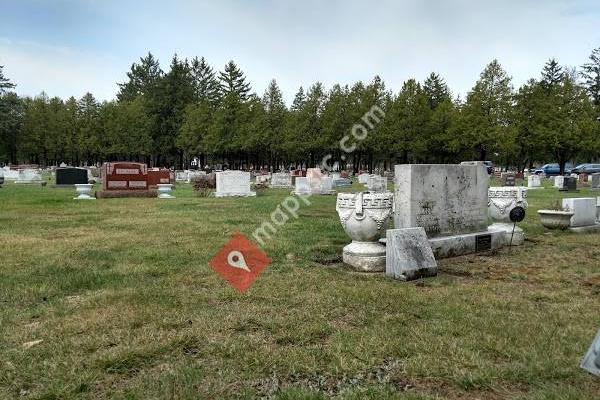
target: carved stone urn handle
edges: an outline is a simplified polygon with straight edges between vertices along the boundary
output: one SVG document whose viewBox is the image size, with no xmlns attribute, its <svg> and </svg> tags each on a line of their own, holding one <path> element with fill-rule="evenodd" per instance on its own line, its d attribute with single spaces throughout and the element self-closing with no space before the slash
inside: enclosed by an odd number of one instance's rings
<svg viewBox="0 0 600 400">
<path fill-rule="evenodd" d="M 363 207 L 363 194 L 364 193 L 360 192 L 356 194 L 355 205 L 355 219 L 358 220 L 363 220 L 365 217 Z"/>
</svg>

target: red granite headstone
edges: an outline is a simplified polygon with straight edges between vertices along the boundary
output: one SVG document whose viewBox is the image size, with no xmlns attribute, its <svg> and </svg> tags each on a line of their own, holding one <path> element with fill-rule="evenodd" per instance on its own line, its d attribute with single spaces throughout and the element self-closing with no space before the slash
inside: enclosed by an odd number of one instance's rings
<svg viewBox="0 0 600 400">
<path fill-rule="evenodd" d="M 293 177 L 305 177 L 306 175 L 306 171 L 304 170 L 294 170 L 290 172 Z"/>
<path fill-rule="evenodd" d="M 168 184 L 173 183 L 171 179 L 171 171 L 168 169 L 158 169 L 156 168 L 148 170 L 148 187 L 152 189 L 156 189 L 158 184 Z"/>
<path fill-rule="evenodd" d="M 102 174 L 103 190 L 110 191 L 112 190 L 117 191 L 130 190 L 134 191 L 139 190 L 149 190 L 147 165 L 141 163 L 125 162 L 109 162 L 102 165 Z"/>
</svg>

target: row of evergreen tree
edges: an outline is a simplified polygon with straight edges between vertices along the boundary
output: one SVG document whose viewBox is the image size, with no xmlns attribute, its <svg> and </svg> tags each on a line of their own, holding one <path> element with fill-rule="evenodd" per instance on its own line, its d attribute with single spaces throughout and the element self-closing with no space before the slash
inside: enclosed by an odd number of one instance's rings
<svg viewBox="0 0 600 400">
<path fill-rule="evenodd" d="M 345 168 L 350 163 L 355 170 L 399 163 L 450 163 L 468 159 L 491 160 L 503 165 L 523 168 L 541 162 L 589 161 L 600 156 L 600 48 L 593 51 L 588 61 L 579 70 L 563 67 L 553 58 L 546 63 L 537 79 L 531 79 L 515 91 L 510 77 L 496 59 L 487 65 L 465 100 L 453 96 L 445 81 L 437 73 L 431 73 L 422 83 L 410 78 L 396 94 L 388 90 L 380 76 L 368 83 L 358 82 L 351 86 L 334 85 L 328 91 L 319 81 L 305 90 L 301 86 L 289 109 L 275 80 L 271 81 L 262 98 L 256 95 L 240 68 L 231 60 L 221 72 L 215 72 L 203 57 L 190 60 L 173 57 L 168 73 L 162 70 L 158 60 L 150 53 L 131 66 L 126 83 L 120 84 L 116 100 L 99 102 L 89 92 L 80 99 L 48 98 L 44 93 L 34 98 L 17 96 L 12 90 L 15 85 L 0 72 L 0 163 L 33 163 L 51 165 L 63 162 L 79 165 L 111 160 L 138 160 L 157 166 L 187 167 L 192 158 L 199 157 L 202 164 L 227 164 L 230 168 L 315 166 L 328 154 Z M 366 139 L 352 142 L 356 149 L 350 154 L 343 153 L 339 142 L 372 106 L 378 106 L 386 115 L 369 129 Z"/>
</svg>

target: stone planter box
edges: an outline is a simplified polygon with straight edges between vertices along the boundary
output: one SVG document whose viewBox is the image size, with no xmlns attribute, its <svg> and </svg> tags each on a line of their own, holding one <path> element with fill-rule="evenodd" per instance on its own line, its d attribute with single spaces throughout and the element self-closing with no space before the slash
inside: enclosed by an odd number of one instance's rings
<svg viewBox="0 0 600 400">
<path fill-rule="evenodd" d="M 541 222 L 543 226 L 549 229 L 559 229 L 563 230 L 568 229 L 570 225 L 571 218 L 575 213 L 571 211 L 549 210 L 538 210 L 538 214 L 540 215 Z"/>
<path fill-rule="evenodd" d="M 171 195 L 172 188 L 173 184 L 157 184 L 158 196 L 158 198 L 163 199 L 174 199 L 175 197 Z"/>
<path fill-rule="evenodd" d="M 75 184 L 76 193 L 79 195 L 73 199 L 78 200 L 95 200 L 95 198 L 91 196 L 91 194 L 93 186 L 92 184 Z"/>
</svg>

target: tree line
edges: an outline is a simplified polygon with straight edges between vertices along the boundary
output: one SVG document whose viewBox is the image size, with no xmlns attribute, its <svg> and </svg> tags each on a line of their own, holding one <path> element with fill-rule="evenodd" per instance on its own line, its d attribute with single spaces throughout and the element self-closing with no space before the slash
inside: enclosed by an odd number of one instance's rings
<svg viewBox="0 0 600 400">
<path fill-rule="evenodd" d="M 153 166 L 186 168 L 196 156 L 202 165 L 224 164 L 231 168 L 279 168 L 316 166 L 328 154 L 344 168 L 363 169 L 388 168 L 395 163 L 454 163 L 464 160 L 487 160 L 521 169 L 545 162 L 559 162 L 563 169 L 567 161 L 591 161 L 600 157 L 600 51 L 599 47 L 579 69 L 564 67 L 552 58 L 542 68 L 539 77 L 531 79 L 515 91 L 511 78 L 496 59 L 489 63 L 464 99 L 454 96 L 440 74 L 432 73 L 422 82 L 412 79 L 405 81 L 397 93 L 387 89 L 383 80 L 377 75 L 368 83 L 358 82 L 350 86 L 336 84 L 328 89 L 318 82 L 307 88 L 300 87 L 288 108 L 276 81 L 272 80 L 261 98 L 255 93 L 240 67 L 231 61 L 220 71 L 215 71 L 204 58 L 182 59 L 174 56 L 166 73 L 157 59 L 150 53 L 132 65 L 114 100 L 100 102 L 89 92 L 79 99 L 50 98 L 43 93 L 36 97 L 19 97 L 13 90 L 15 86 L 0 70 L 0 163 L 19 163 L 88 165 L 109 160 L 143 161 Z M 380 122 L 371 126 L 365 139 L 355 142 L 355 150 L 347 155 L 340 147 L 340 140 L 375 105 L 385 113 Z"/>
</svg>

